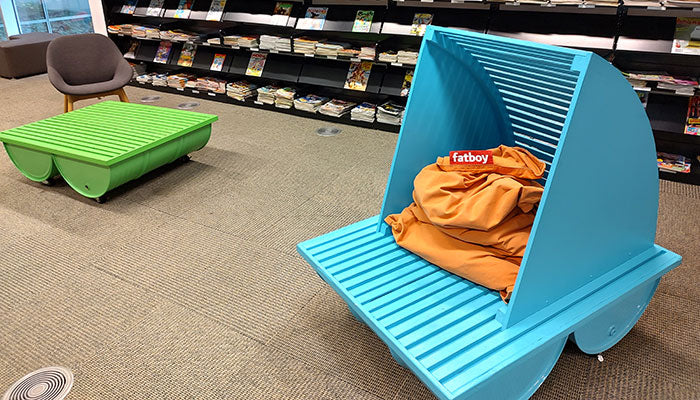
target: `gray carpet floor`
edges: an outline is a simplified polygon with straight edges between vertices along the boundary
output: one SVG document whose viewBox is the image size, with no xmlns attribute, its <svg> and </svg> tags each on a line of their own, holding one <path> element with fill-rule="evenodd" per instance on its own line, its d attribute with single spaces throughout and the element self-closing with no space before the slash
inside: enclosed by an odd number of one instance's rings
<svg viewBox="0 0 700 400">
<path fill-rule="evenodd" d="M 16 170 L 3 151 L 0 157 L 0 393 L 29 371 L 52 365 L 66 366 L 74 372 L 76 381 L 70 399 L 429 399 L 434 398 L 413 375 L 395 363 L 384 345 L 367 327 L 355 321 L 340 298 L 324 284 L 294 250 L 298 242 L 377 214 L 398 135 L 345 126 L 338 137 L 319 137 L 313 132 L 325 122 L 203 100 L 196 110 L 219 115 L 209 146 L 194 154 L 190 163 L 156 171 L 117 191 L 106 204 L 100 205 L 78 195 L 63 182 L 51 188 L 28 181 Z M 684 263 L 665 277 L 645 314 L 628 335 L 599 361 L 568 345 L 550 376 L 534 396 L 538 399 L 699 399 L 700 387 L 700 189 L 662 181 L 657 243 L 683 255 Z M 0 80 L 0 131 L 62 112 L 62 99 L 43 75 L 19 80 Z M 190 99 L 162 93 L 158 106 L 172 107 Z M 132 101 L 156 93 L 143 88 L 126 88 Z"/>
</svg>

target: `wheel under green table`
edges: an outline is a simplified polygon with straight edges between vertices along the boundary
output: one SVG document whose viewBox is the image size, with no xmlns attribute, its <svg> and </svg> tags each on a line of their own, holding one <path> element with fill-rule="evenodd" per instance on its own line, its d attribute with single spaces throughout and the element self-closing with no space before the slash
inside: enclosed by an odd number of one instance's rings
<svg viewBox="0 0 700 400">
<path fill-rule="evenodd" d="M 106 101 L 81 109 L 1 132 L 0 137 L 12 162 L 27 178 L 39 182 L 50 180 L 60 175 L 72 188 L 85 197 L 99 199 L 109 191 L 154 169 L 174 161 L 204 147 L 210 138 L 211 124 L 219 118 L 213 115 L 146 105 L 111 101 Z"/>
</svg>

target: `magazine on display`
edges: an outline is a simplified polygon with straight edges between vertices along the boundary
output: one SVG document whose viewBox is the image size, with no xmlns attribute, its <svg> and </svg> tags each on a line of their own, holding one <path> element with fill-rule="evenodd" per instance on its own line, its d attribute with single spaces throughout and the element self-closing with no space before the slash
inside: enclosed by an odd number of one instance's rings
<svg viewBox="0 0 700 400">
<path fill-rule="evenodd" d="M 286 26 L 288 22 L 292 12 L 293 4 L 289 3 L 277 2 L 271 20 L 272 24 L 279 25 L 284 25 Z"/>
<path fill-rule="evenodd" d="M 177 64 L 177 65 L 187 67 L 191 67 L 193 64 L 193 60 L 195 56 L 197 47 L 196 45 L 190 42 L 188 42 L 183 45 Z"/>
<path fill-rule="evenodd" d="M 414 16 L 413 23 L 410 32 L 411 35 L 424 36 L 425 32 L 428 25 L 432 24 L 433 16 L 432 14 L 420 13 L 416 13 Z"/>
<path fill-rule="evenodd" d="M 300 21 L 297 26 L 297 29 L 304 30 L 322 30 L 325 22 L 328 11 L 328 7 L 308 7 L 306 13 L 305 18 Z"/>
<path fill-rule="evenodd" d="M 373 63 L 368 61 L 362 61 L 360 62 L 351 62 L 344 87 L 346 89 L 361 91 L 366 91 L 372 67 Z"/>
<path fill-rule="evenodd" d="M 217 71 L 222 71 L 224 62 L 226 58 L 226 54 L 221 54 L 217 53 L 215 55 L 211 65 L 210 70 Z"/>
<path fill-rule="evenodd" d="M 263 53 L 252 53 L 249 62 L 246 72 L 246 75 L 250 76 L 261 77 L 263 72 L 266 61 L 267 54 Z"/>
<path fill-rule="evenodd" d="M 153 61 L 157 63 L 161 63 L 163 64 L 167 63 L 172 47 L 172 42 L 168 41 L 161 41 L 158 48 L 155 56 Z"/>
<path fill-rule="evenodd" d="M 412 83 L 414 72 L 413 70 L 410 70 L 406 72 L 403 83 L 402 88 L 400 95 L 403 97 L 407 97 L 409 94 Z"/>
<path fill-rule="evenodd" d="M 365 33 L 369 33 L 371 30 L 372 21 L 374 16 L 374 11 L 370 10 L 358 10 L 354 24 L 351 32 Z"/>
<path fill-rule="evenodd" d="M 685 54 L 700 55 L 700 18 L 690 17 L 678 17 L 676 20 L 676 25 L 673 43 L 671 52 Z"/>
<path fill-rule="evenodd" d="M 136 40 L 132 40 L 129 47 L 128 51 L 124 54 L 124 58 L 133 59 L 135 58 L 135 54 L 139 46 L 140 42 L 141 41 Z"/>
<path fill-rule="evenodd" d="M 137 0 L 127 0 L 123 6 L 120 12 L 126 14 L 134 14 L 137 2 Z"/>
<path fill-rule="evenodd" d="M 686 124 L 684 132 L 685 134 L 698 136 L 700 133 L 700 96 L 694 96 L 689 99 L 689 101 Z"/>
<path fill-rule="evenodd" d="M 691 169 L 691 163 L 690 159 L 680 155 L 669 153 L 657 152 L 657 166 L 661 171 L 674 173 L 678 172 L 683 173 L 689 173 Z"/>
<path fill-rule="evenodd" d="M 180 18 L 184 19 L 189 18 L 191 11 L 193 0 L 180 0 L 177 9 L 174 14 L 174 18 Z"/>
<path fill-rule="evenodd" d="M 162 11 L 164 0 L 151 0 L 147 9 L 147 11 L 146 15 L 148 16 L 152 16 L 159 17 Z"/>
<path fill-rule="evenodd" d="M 226 0 L 213 0 L 210 8 L 207 14 L 206 19 L 208 21 L 220 21 L 223 15 L 224 9 L 226 4 Z"/>
</svg>

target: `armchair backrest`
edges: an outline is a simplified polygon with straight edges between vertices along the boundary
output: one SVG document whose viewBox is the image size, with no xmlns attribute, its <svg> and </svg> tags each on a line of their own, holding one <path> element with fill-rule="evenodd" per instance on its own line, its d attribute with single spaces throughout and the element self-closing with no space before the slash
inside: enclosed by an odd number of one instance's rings
<svg viewBox="0 0 700 400">
<path fill-rule="evenodd" d="M 111 80 L 114 76 L 120 62 L 124 62 L 122 55 L 116 45 L 108 38 L 99 34 L 83 34 L 77 35 L 64 36 L 54 39 L 50 44 L 47 51 L 47 67 L 56 71 L 68 85 L 79 85 L 103 82 Z"/>
</svg>

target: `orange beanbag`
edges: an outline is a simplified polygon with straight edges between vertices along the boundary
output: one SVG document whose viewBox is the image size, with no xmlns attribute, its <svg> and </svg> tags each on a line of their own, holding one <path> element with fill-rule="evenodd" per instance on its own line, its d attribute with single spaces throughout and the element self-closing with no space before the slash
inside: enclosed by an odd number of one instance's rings
<svg viewBox="0 0 700 400">
<path fill-rule="evenodd" d="M 546 165 L 523 148 L 500 146 L 493 150 L 493 164 L 450 164 L 450 157 L 440 157 L 435 164 L 427 165 L 414 179 L 413 203 L 399 214 L 389 215 L 385 221 L 390 225 L 397 244 L 436 265 L 476 283 L 500 292 L 503 299 L 508 300 L 512 292 L 543 188 L 533 180 L 541 178 Z"/>
</svg>

